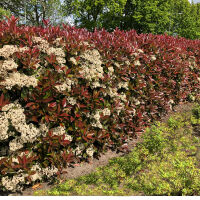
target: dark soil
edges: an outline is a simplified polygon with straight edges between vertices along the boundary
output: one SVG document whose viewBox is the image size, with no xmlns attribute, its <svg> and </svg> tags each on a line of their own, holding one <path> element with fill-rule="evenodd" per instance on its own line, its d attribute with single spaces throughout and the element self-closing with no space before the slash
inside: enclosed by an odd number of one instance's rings
<svg viewBox="0 0 200 200">
<path fill-rule="evenodd" d="M 133 139 L 128 142 L 127 141 L 128 151 L 122 152 L 117 153 L 116 151 L 112 151 L 110 150 L 100 156 L 98 160 L 94 158 L 90 163 L 82 162 L 78 167 L 76 163 L 75 166 L 66 168 L 65 171 L 67 171 L 67 173 L 61 175 L 61 179 L 64 181 L 67 179 L 76 178 L 90 173 L 94 171 L 98 167 L 107 165 L 109 161 L 109 159 L 116 157 L 124 156 L 126 154 L 132 149 L 136 146 L 136 143 L 141 141 L 140 137 L 136 138 L 138 139 Z M 187 103 L 182 103 L 174 107 L 175 108 L 166 115 L 161 117 L 161 122 L 166 122 L 168 118 L 172 115 L 176 113 L 185 112 L 189 111 L 194 105 L 194 103 L 190 103 L 186 102 Z M 31 187 L 26 189 L 21 193 L 3 194 L 0 195 L 11 196 L 33 196 L 34 191 Z M 41 183 L 41 187 L 37 190 L 43 189 L 41 190 L 47 190 L 55 186 L 55 185 L 47 183 Z"/>
</svg>

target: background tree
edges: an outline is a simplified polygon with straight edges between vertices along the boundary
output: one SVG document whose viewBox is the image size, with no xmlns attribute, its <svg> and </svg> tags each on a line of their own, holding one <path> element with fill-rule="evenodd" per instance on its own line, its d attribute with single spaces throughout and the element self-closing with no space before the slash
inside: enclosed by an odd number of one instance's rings
<svg viewBox="0 0 200 200">
<path fill-rule="evenodd" d="M 76 26 L 87 29 L 92 32 L 95 28 L 99 29 L 104 28 L 108 31 L 112 31 L 117 27 L 123 30 L 128 30 L 133 29 L 140 33 L 164 34 L 166 32 L 171 35 L 176 35 L 192 39 L 200 38 L 200 4 L 189 3 L 189 0 L 109 0 L 0 0 L 0 17 L 2 17 L 3 13 L 12 14 L 20 18 L 19 23 L 24 24 L 26 19 L 26 25 L 42 25 L 44 19 L 50 19 L 52 25 L 60 24 L 65 21 L 67 17 L 72 17 Z"/>
<path fill-rule="evenodd" d="M 125 6 L 126 0 L 66 0 L 64 1 L 63 10 L 66 16 L 67 15 L 73 15 L 74 21 L 76 26 L 86 28 L 91 31 L 96 27 L 97 28 L 103 28 L 103 27 L 108 30 L 109 28 L 112 30 L 118 25 L 121 19 L 124 6 Z"/>
<path fill-rule="evenodd" d="M 193 39 L 199 37 L 199 27 L 200 21 L 199 8 L 198 4 L 190 4 L 188 0 L 120 0 L 64 0 L 63 11 L 67 16 L 72 15 L 75 21 L 75 25 L 79 27 L 83 27 L 89 30 L 94 30 L 94 28 L 104 28 L 109 31 L 113 31 L 117 27 L 121 29 L 126 30 L 135 29 L 139 33 L 145 33 L 162 34 L 166 32 L 171 35 L 178 35 L 184 37 Z"/>
<path fill-rule="evenodd" d="M 42 25 L 43 18 L 44 19 L 45 19 L 49 18 L 53 24 L 59 23 L 59 22 L 63 20 L 63 18 L 61 10 L 61 1 L 59 0 L 1 0 L 0 3 L 0 7 L 11 12 L 11 14 L 15 15 L 15 16 L 20 18 L 20 23 L 24 23 L 25 21 L 24 20 L 26 16 L 27 24 L 32 25 Z"/>
<path fill-rule="evenodd" d="M 8 11 L 0 7 L 0 19 L 4 19 L 4 15 L 5 16 L 9 17 L 11 15 L 10 11 Z"/>
<path fill-rule="evenodd" d="M 171 1 L 171 28 L 170 33 L 172 34 L 176 34 L 180 36 L 192 39 L 197 38 L 198 36 L 199 29 L 197 25 L 197 18 L 198 20 L 199 16 L 197 16 L 197 8 L 195 4 L 192 4 L 192 5 L 187 1 L 189 0 L 178 0 L 174 1 Z"/>
</svg>

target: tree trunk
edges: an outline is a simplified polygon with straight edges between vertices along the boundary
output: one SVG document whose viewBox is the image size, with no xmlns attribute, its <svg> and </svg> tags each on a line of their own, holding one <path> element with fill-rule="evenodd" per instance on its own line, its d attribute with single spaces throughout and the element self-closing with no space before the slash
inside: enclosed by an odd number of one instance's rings
<svg viewBox="0 0 200 200">
<path fill-rule="evenodd" d="M 36 22 L 36 23 L 38 27 L 40 23 L 38 9 L 37 4 L 35 4 L 34 9 L 35 10 Z"/>
</svg>

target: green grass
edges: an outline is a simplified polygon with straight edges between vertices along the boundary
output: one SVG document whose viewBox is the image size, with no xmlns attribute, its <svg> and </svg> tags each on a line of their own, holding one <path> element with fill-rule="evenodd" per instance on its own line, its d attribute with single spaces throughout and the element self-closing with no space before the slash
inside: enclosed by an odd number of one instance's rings
<svg viewBox="0 0 200 200">
<path fill-rule="evenodd" d="M 143 139 L 127 156 L 115 158 L 110 160 L 107 166 L 97 168 L 93 173 L 74 179 L 67 180 L 65 183 L 56 185 L 55 187 L 49 190 L 41 190 L 35 191 L 34 195 L 53 195 L 64 196 L 85 195 L 107 195 L 119 195 L 117 196 L 130 195 L 200 195 L 200 171 L 198 164 L 200 159 L 198 157 L 199 153 L 200 137 L 194 135 L 194 127 L 198 127 L 200 123 L 200 106 L 197 104 L 193 110 L 171 116 L 166 123 L 155 122 L 151 127 L 147 129 L 143 136 Z"/>
</svg>

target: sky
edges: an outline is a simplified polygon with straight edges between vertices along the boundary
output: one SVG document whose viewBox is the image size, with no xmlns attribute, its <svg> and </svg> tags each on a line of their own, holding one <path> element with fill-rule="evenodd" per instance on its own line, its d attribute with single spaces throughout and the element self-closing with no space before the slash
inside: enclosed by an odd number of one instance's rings
<svg viewBox="0 0 200 200">
<path fill-rule="evenodd" d="M 194 3 L 198 3 L 199 2 L 200 4 L 200 0 L 193 0 Z M 191 2 L 192 2 L 192 0 L 188 0 Z"/>
</svg>

